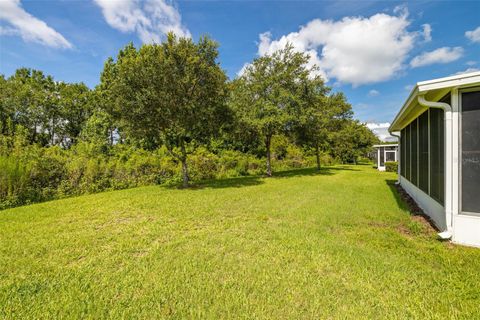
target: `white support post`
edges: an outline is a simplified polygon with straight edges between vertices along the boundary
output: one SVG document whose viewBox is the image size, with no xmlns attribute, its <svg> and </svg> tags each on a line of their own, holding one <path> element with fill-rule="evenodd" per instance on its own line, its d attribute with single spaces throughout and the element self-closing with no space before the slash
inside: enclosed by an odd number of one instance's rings
<svg viewBox="0 0 480 320">
<path fill-rule="evenodd" d="M 460 182 L 459 167 L 459 147 L 460 121 L 459 123 L 460 111 L 459 103 L 460 101 L 459 92 L 457 88 L 453 88 L 451 92 L 452 120 L 452 164 L 452 201 L 451 224 L 452 230 L 454 230 L 455 218 L 454 216 L 459 214 L 460 209 L 459 202 L 459 186 Z"/>
<path fill-rule="evenodd" d="M 377 170 L 380 170 L 380 148 L 377 148 Z"/>
<path fill-rule="evenodd" d="M 452 209 L 453 181 L 452 177 L 453 161 L 453 152 L 452 148 L 453 140 L 453 129 L 452 110 L 445 110 L 445 189 L 444 187 L 445 195 L 445 204 L 446 218 L 447 230 L 452 231 L 452 220 L 453 222 Z"/>
</svg>

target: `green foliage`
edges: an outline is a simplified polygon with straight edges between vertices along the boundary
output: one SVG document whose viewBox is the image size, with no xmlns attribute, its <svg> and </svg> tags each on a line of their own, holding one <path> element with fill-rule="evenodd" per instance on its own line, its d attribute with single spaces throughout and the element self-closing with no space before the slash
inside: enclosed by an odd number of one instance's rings
<svg viewBox="0 0 480 320">
<path fill-rule="evenodd" d="M 67 83 L 58 81 L 38 70 L 20 68 L 10 77 L 0 76 L 0 208 L 82 194 L 153 184 L 188 184 L 190 178 L 194 181 L 262 174 L 272 175 L 272 171 L 333 164 L 337 162 L 353 162 L 366 153 L 375 140 L 371 131 L 357 121 L 352 120 L 351 106 L 341 92 L 333 93 L 316 74 L 316 67 L 307 67 L 308 56 L 295 51 L 291 45 L 271 54 L 254 59 L 241 77 L 229 82 L 218 61 L 218 44 L 205 36 L 196 42 L 188 38 L 177 38 L 171 33 L 163 43 L 144 45 L 137 49 L 131 44 L 120 50 L 115 60 L 110 57 L 105 63 L 99 85 L 92 90 L 81 83 Z"/>
<path fill-rule="evenodd" d="M 272 137 L 277 134 L 286 133 L 296 120 L 296 116 L 301 113 L 299 109 L 302 107 L 301 94 L 303 86 L 312 70 L 307 69 L 306 64 L 308 56 L 302 53 L 296 52 L 291 45 L 274 53 L 257 58 L 247 67 L 243 75 L 233 82 L 230 104 L 235 113 L 241 128 L 248 128 L 246 132 L 254 132 L 264 141 L 267 163 L 266 173 L 269 177 L 272 173 L 270 161 Z"/>
<path fill-rule="evenodd" d="M 0 156 L 0 210 L 4 208 L 16 206 L 27 202 L 25 195 L 28 194 L 28 189 L 29 171 L 25 164 L 21 163 L 14 157 Z"/>
<path fill-rule="evenodd" d="M 398 172 L 398 162 L 388 161 L 389 162 L 385 162 L 385 170 L 388 172 Z"/>
<path fill-rule="evenodd" d="M 189 180 L 187 156 L 195 150 L 199 144 L 205 144 L 217 132 L 222 128 L 222 124 L 229 119 L 226 107 L 226 75 L 217 63 L 218 51 L 218 44 L 207 37 L 202 37 L 196 44 L 189 38 L 178 38 L 171 32 L 164 43 L 144 45 L 138 50 L 131 44 L 120 51 L 116 61 L 109 60 L 105 66 L 100 87 L 107 95 L 112 104 L 111 114 L 118 119 L 131 135 L 139 139 L 153 140 L 164 143 L 170 153 L 182 163 L 184 185 L 187 186 Z"/>
<path fill-rule="evenodd" d="M 21 125 L 28 133 L 27 138 L 30 143 L 37 143 L 43 146 L 52 145 L 58 145 L 69 146 L 76 141 L 85 122 L 90 115 L 92 107 L 91 91 L 82 83 L 71 84 L 54 81 L 51 76 L 45 76 L 41 71 L 24 68 L 16 70 L 14 75 L 7 79 L 1 77 L 0 84 L 0 113 L 1 119 L 0 124 L 1 128 L 0 133 L 5 134 L 8 121 L 10 121 L 13 129 Z"/>
<path fill-rule="evenodd" d="M 345 96 L 341 93 L 336 93 L 329 95 L 330 89 L 326 87 L 321 79 L 309 79 L 306 83 L 303 93 L 303 98 L 304 106 L 301 113 L 298 116 L 298 120 L 295 132 L 297 143 L 305 147 L 312 149 L 315 153 L 317 169 L 320 169 L 322 163 L 321 158 L 322 151 L 326 152 L 331 150 L 331 146 L 328 142 L 328 138 L 333 133 L 341 131 L 344 127 L 350 123 L 352 115 L 351 105 L 347 101 Z"/>
<path fill-rule="evenodd" d="M 359 157 L 367 153 L 371 150 L 372 146 L 378 142 L 378 139 L 371 130 L 357 120 L 346 122 L 341 128 L 340 130 L 332 132 L 329 137 L 332 155 L 343 163 L 357 163 Z"/>
<path fill-rule="evenodd" d="M 150 151 L 130 145 L 118 144 L 110 146 L 103 141 L 96 143 L 92 141 L 80 141 L 67 150 L 56 145 L 48 148 L 26 143 L 21 134 L 8 138 L 1 136 L 0 153 L 0 209 L 36 202 L 77 195 L 156 184 L 168 185 L 177 184 L 182 181 L 181 163 L 164 146 L 154 151 Z M 188 158 L 191 177 L 194 181 L 262 174 L 265 160 L 239 151 L 225 150 L 215 154 L 204 147 L 199 147 Z M 273 164 L 276 170 L 312 166 L 312 161 L 301 150 L 283 137 L 281 142 L 282 156 L 275 157 Z M 94 117 L 89 122 L 96 122 Z M 18 127 L 17 132 L 23 132 Z M 4 145 L 9 143 L 12 147 Z"/>
</svg>

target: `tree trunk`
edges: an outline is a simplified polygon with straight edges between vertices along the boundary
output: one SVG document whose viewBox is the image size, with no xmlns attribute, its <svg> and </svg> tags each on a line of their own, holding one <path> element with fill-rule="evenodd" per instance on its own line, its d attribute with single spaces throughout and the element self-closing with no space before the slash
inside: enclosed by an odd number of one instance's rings
<svg viewBox="0 0 480 320">
<path fill-rule="evenodd" d="M 189 180 L 187 160 L 187 155 L 184 143 L 184 141 L 182 141 L 181 144 L 181 153 L 182 153 L 181 157 L 182 167 L 183 187 L 185 188 L 189 186 Z"/>
<path fill-rule="evenodd" d="M 189 181 L 188 168 L 186 158 L 183 158 L 182 161 L 182 172 L 183 182 L 182 186 L 185 188 L 187 188 L 189 185 Z"/>
<path fill-rule="evenodd" d="M 266 174 L 269 178 L 270 177 L 272 176 L 271 161 L 271 135 L 267 135 L 265 143 L 266 143 L 266 161 L 267 169 Z"/>
<path fill-rule="evenodd" d="M 320 158 L 320 152 L 318 143 L 316 143 L 316 156 L 317 170 L 320 170 L 321 169 Z"/>
</svg>

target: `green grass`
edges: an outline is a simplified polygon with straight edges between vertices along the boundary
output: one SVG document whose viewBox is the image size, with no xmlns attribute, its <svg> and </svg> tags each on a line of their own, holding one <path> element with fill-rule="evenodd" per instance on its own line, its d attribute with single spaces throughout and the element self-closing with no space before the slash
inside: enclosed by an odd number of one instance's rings
<svg viewBox="0 0 480 320">
<path fill-rule="evenodd" d="M 249 177 L 209 182 L 188 191 L 155 186 L 97 194 L 27 206 L 0 212 L 0 319 L 88 318 L 92 319 L 213 318 L 273 319 L 366 318 L 459 318 L 472 319 L 480 317 L 480 250 L 437 241 L 434 232 L 412 218 L 393 188 L 394 174 L 377 172 L 369 166 L 340 166 L 323 169 L 320 174 L 313 170 L 289 171 L 268 179 Z"/>
</svg>

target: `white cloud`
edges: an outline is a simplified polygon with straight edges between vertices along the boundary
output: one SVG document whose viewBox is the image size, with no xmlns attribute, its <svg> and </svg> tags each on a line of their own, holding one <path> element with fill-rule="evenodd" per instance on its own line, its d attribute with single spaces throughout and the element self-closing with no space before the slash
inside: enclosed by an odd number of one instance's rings
<svg viewBox="0 0 480 320">
<path fill-rule="evenodd" d="M 311 47 L 306 43 L 303 42 L 307 39 L 296 39 L 296 36 L 289 36 L 293 34 L 292 33 L 287 36 L 282 37 L 279 41 L 272 41 L 272 36 L 270 32 L 266 32 L 259 35 L 260 41 L 258 45 L 258 54 L 261 56 L 274 53 L 274 52 L 284 48 L 288 43 L 293 44 L 294 50 L 308 54 L 310 57 L 306 67 L 311 68 L 315 66 L 320 67 L 321 63 L 316 50 L 314 47 Z M 328 77 L 325 71 L 321 68 L 317 70 L 316 69 L 315 73 L 320 76 L 328 82 Z"/>
<path fill-rule="evenodd" d="M 148 0 L 144 1 L 136 0 L 93 0 L 102 10 L 103 15 L 107 23 L 112 27 L 124 33 L 136 32 L 141 41 L 145 43 L 160 43 L 164 35 L 169 32 L 174 32 L 177 36 L 186 37 L 191 37 L 189 30 L 181 23 L 181 16 L 176 8 L 165 0 Z"/>
<path fill-rule="evenodd" d="M 476 30 L 468 31 L 465 34 L 465 36 L 473 42 L 477 42 L 480 43 L 480 26 L 475 29 Z"/>
<path fill-rule="evenodd" d="M 397 141 L 397 138 L 390 135 L 391 134 L 387 131 L 390 125 L 391 124 L 387 122 L 385 123 L 366 123 L 367 128 L 368 128 L 381 140 L 385 142 L 390 141 Z"/>
<path fill-rule="evenodd" d="M 472 61 L 468 61 L 467 60 L 466 65 L 471 66 L 478 64 L 476 63 L 478 62 L 474 61 L 470 60 Z"/>
<path fill-rule="evenodd" d="M 239 77 L 240 77 L 244 74 L 246 70 L 251 64 L 249 63 L 244 63 L 244 64 L 240 70 L 238 71 L 236 75 Z"/>
<path fill-rule="evenodd" d="M 455 73 L 454 75 L 466 74 L 467 73 L 476 72 L 480 71 L 480 69 L 476 68 L 467 68 L 466 70 L 460 71 Z"/>
<path fill-rule="evenodd" d="M 368 18 L 362 17 L 346 17 L 338 21 L 314 19 L 300 28 L 299 32 L 293 32 L 283 36 L 276 40 L 272 40 L 272 36 L 269 32 L 260 34 L 260 41 L 258 47 L 258 55 L 270 54 L 284 47 L 287 43 L 291 43 L 296 50 L 310 54 L 310 65 L 316 64 L 319 68 L 321 73 L 326 79 L 333 78 L 342 83 L 350 83 L 355 86 L 389 80 L 404 68 L 404 62 L 420 33 L 406 30 L 410 24 L 407 11 L 404 7 L 394 11 L 399 15 L 390 15 L 382 13 L 376 14 Z"/>
<path fill-rule="evenodd" d="M 432 29 L 430 24 L 424 24 L 422 25 L 423 31 L 422 30 L 423 37 L 425 42 L 430 42 L 432 40 L 432 36 L 431 35 Z"/>
<path fill-rule="evenodd" d="M 367 123 L 366 126 L 370 129 L 375 129 L 388 128 L 390 125 L 391 124 L 387 122 L 383 123 L 378 123 L 370 122 L 372 123 Z"/>
<path fill-rule="evenodd" d="M 19 35 L 25 42 L 33 42 L 56 48 L 72 48 L 72 44 L 59 33 L 50 27 L 43 21 L 33 16 L 24 10 L 21 5 L 20 0 L 0 0 L 0 21 L 8 22 L 9 26 L 0 26 L 0 35 Z"/>
<path fill-rule="evenodd" d="M 374 97 L 380 95 L 380 92 L 374 89 L 373 89 L 369 91 L 367 95 L 370 97 Z"/>
<path fill-rule="evenodd" d="M 429 65 L 437 63 L 448 63 L 456 60 L 463 56 L 463 47 L 453 47 L 455 48 L 447 47 L 443 47 L 429 52 L 425 52 L 413 58 L 410 62 L 410 66 L 413 68 Z"/>
<path fill-rule="evenodd" d="M 407 91 L 411 91 L 412 90 L 414 86 L 409 84 L 410 85 L 407 85 L 403 88 Z"/>
</svg>

